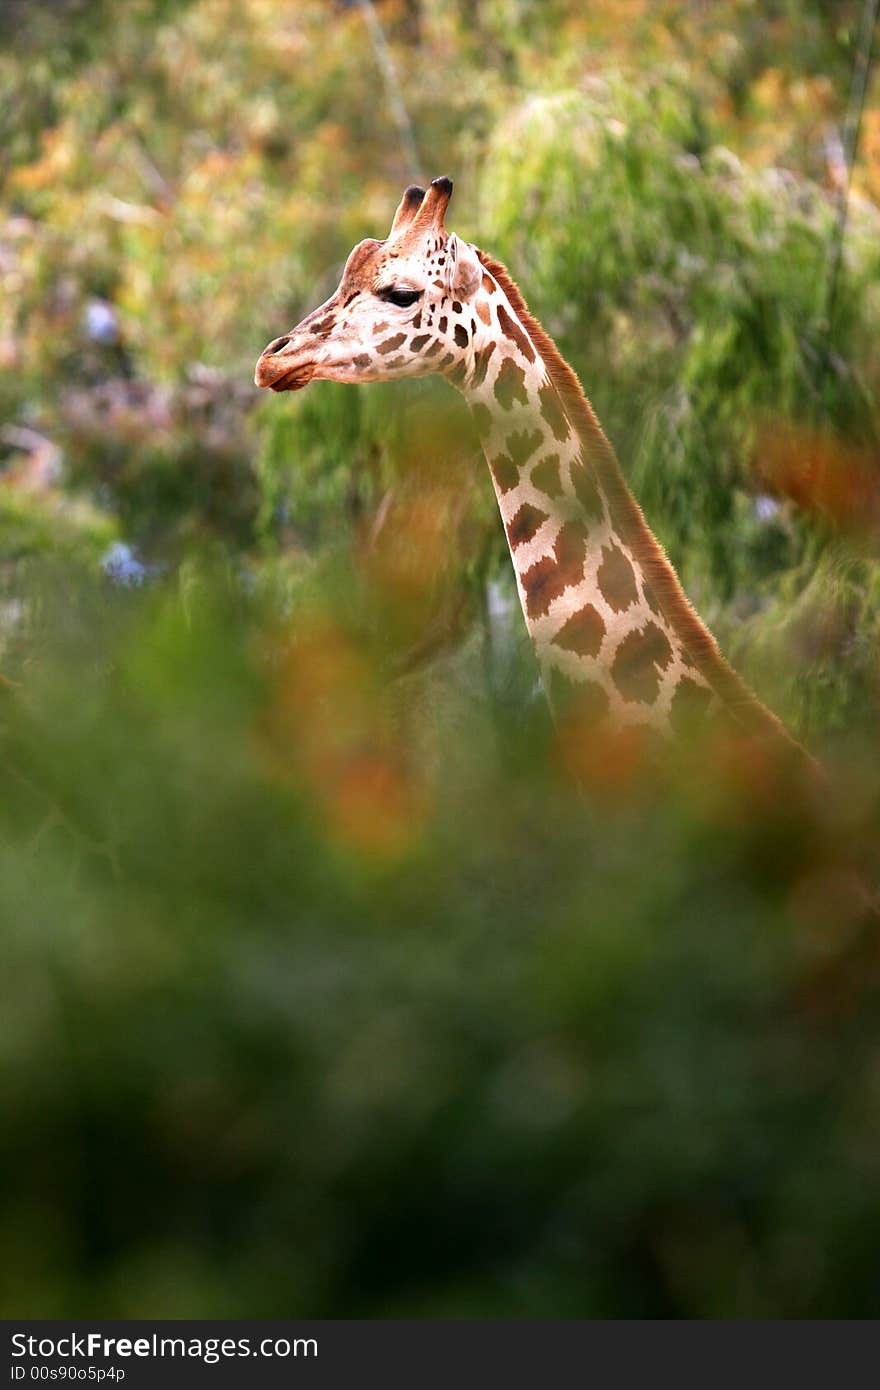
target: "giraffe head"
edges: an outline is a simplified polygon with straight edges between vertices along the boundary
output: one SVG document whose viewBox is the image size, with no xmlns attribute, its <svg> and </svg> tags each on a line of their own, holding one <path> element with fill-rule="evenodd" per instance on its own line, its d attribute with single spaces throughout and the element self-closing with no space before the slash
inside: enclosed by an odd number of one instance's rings
<svg viewBox="0 0 880 1390">
<path fill-rule="evenodd" d="M 301 389 L 313 379 L 360 382 L 426 375 L 433 372 L 464 374 L 478 351 L 487 319 L 478 315 L 475 301 L 484 275 L 476 249 L 446 231 L 443 219 L 454 185 L 443 176 L 434 180 L 427 191 L 414 185 L 406 188 L 386 240 L 363 240 L 350 253 L 337 291 L 290 332 L 270 342 L 256 363 L 255 384 L 278 391 Z"/>
</svg>

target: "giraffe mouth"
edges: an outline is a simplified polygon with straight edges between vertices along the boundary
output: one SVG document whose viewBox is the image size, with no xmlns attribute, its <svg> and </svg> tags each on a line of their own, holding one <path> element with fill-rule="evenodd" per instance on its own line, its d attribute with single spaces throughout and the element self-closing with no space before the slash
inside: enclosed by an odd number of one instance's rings
<svg viewBox="0 0 880 1390">
<path fill-rule="evenodd" d="M 312 380 L 316 369 L 314 364 L 308 363 L 291 368 L 269 383 L 270 388 L 276 392 L 287 391 L 294 391 L 302 389 Z"/>
<path fill-rule="evenodd" d="M 292 365 L 281 356 L 265 355 L 258 360 L 254 379 L 257 386 L 271 389 L 277 392 L 300 390 L 310 383 L 316 371 L 316 364 L 312 362 L 300 362 Z"/>
</svg>

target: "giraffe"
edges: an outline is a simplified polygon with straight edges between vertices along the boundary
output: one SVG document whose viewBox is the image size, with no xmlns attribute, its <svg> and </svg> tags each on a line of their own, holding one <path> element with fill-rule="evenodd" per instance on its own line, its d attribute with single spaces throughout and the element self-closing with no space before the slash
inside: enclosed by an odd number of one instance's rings
<svg viewBox="0 0 880 1390">
<path fill-rule="evenodd" d="M 505 530 L 524 618 L 536 652 L 544 688 L 556 722 L 594 730 L 629 730 L 670 739 L 714 716 L 733 730 L 800 749 L 774 715 L 757 699 L 723 658 L 715 641 L 686 598 L 675 571 L 648 526 L 576 376 L 530 310 L 504 265 L 445 229 L 444 218 L 454 185 L 440 176 L 426 190 L 413 184 L 405 190 L 386 240 L 362 240 L 350 253 L 337 291 L 289 333 L 270 342 L 256 362 L 255 384 L 277 391 L 300 390 L 315 378 L 358 383 L 441 373 L 466 397 L 486 456 Z"/>
</svg>

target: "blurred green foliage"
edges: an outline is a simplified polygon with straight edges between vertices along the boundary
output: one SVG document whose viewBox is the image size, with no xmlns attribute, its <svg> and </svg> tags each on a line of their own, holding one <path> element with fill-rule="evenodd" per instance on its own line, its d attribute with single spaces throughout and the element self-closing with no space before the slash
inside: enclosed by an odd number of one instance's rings
<svg viewBox="0 0 880 1390">
<path fill-rule="evenodd" d="M 859 845 L 876 855 L 880 781 L 875 763 L 814 806 L 724 773 L 701 756 L 666 785 L 600 779 L 586 803 L 555 773 L 543 721 L 492 710 L 450 690 L 432 759 L 412 733 L 425 714 L 419 691 L 382 682 L 366 634 L 311 597 L 285 632 L 237 582 L 209 567 L 157 592 L 48 594 L 18 692 L 0 690 L 4 779 L 0 912 L 4 925 L 4 1024 L 2 1029 L 4 1310 L 9 1314 L 614 1316 L 870 1315 L 876 1298 L 877 1144 L 876 928 L 864 922 L 849 864 Z"/>
<path fill-rule="evenodd" d="M 822 321 L 834 209 L 826 141 L 845 105 L 859 4 L 458 1 L 377 3 L 424 168 L 410 170 L 360 7 L 324 0 L 70 0 L 6 8 L 0 62 L 0 893 L 4 1022 L 0 1034 L 0 1303 L 9 1316 L 871 1316 L 877 1307 L 878 935 L 860 885 L 880 879 L 878 387 L 880 383 L 880 95 L 870 88 L 835 316 Z M 250 377 L 260 349 L 328 295 L 355 240 L 384 233 L 404 182 L 448 170 L 457 180 L 450 224 L 503 259 L 585 383 L 643 505 L 701 611 L 757 690 L 830 762 L 828 784 L 810 791 L 745 747 L 691 744 L 656 775 L 616 747 L 590 751 L 585 797 L 564 776 L 517 613 L 496 507 L 466 411 L 442 383 L 312 388 L 295 398 L 259 399 Z"/>
</svg>

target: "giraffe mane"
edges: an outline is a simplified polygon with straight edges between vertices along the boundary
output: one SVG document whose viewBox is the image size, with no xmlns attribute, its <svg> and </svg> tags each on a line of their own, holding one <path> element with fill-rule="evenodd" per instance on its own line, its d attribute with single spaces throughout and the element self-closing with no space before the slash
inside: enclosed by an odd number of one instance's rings
<svg viewBox="0 0 880 1390">
<path fill-rule="evenodd" d="M 642 512 L 625 479 L 612 446 L 602 428 L 575 372 L 563 357 L 553 340 L 527 307 L 521 291 L 503 264 L 476 248 L 481 263 L 500 285 L 545 363 L 552 382 L 581 441 L 587 461 L 593 465 L 604 490 L 618 530 L 631 549 L 653 589 L 664 614 L 702 675 L 739 721 L 748 731 L 778 737 L 805 753 L 783 724 L 753 693 L 723 657 L 712 634 L 697 615 L 661 545 L 649 527 Z"/>
</svg>

